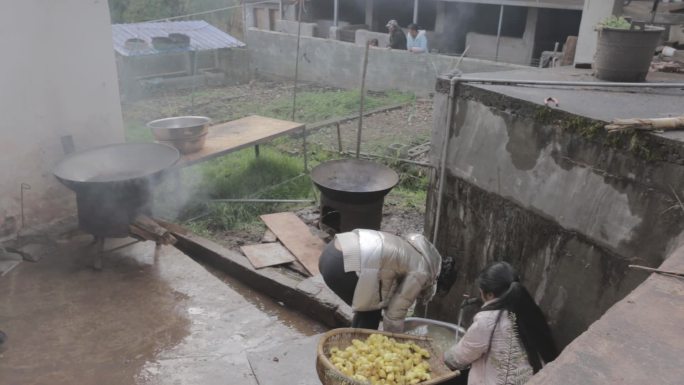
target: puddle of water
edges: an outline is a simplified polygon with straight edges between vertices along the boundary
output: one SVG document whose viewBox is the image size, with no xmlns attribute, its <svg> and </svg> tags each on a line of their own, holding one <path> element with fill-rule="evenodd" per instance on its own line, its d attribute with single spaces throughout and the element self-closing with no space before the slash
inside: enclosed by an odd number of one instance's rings
<svg viewBox="0 0 684 385">
<path fill-rule="evenodd" d="M 260 310 L 269 316 L 279 321 L 288 327 L 304 335 L 309 336 L 322 333 L 330 330 L 325 326 L 301 313 L 288 308 L 270 297 L 252 289 L 220 270 L 199 262 L 208 271 L 218 278 L 233 290 L 238 293 L 247 301 L 254 305 Z"/>
</svg>

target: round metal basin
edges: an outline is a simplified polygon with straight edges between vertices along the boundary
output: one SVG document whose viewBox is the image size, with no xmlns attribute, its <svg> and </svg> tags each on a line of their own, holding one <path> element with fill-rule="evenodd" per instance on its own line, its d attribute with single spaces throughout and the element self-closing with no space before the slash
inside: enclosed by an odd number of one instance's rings
<svg viewBox="0 0 684 385">
<path fill-rule="evenodd" d="M 173 117 L 155 120 L 147 123 L 147 127 L 149 127 L 157 140 L 168 140 L 168 141 L 198 137 L 207 133 L 211 118 L 200 116 L 181 116 L 179 117 Z"/>
<path fill-rule="evenodd" d="M 203 148 L 208 132 L 209 125 L 211 121 L 210 118 L 201 116 L 183 116 L 161 119 L 152 121 L 147 124 L 155 138 L 158 142 L 176 147 L 182 154 L 188 154 L 199 151 Z"/>
<path fill-rule="evenodd" d="M 313 168 L 311 172 L 311 179 L 324 195 L 341 202 L 358 203 L 375 201 L 384 197 L 399 181 L 398 173 L 384 165 L 366 160 L 354 159 L 342 159 L 325 162 Z"/>
</svg>

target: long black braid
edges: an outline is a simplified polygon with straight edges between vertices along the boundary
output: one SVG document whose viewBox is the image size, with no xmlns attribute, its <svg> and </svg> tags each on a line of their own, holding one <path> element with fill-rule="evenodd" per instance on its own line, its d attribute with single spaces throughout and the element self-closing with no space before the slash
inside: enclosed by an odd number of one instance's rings
<svg viewBox="0 0 684 385">
<path fill-rule="evenodd" d="M 491 310 L 499 310 L 494 329 L 499 322 L 504 310 L 515 314 L 515 317 L 519 338 L 527 354 L 528 360 L 535 373 L 539 371 L 543 365 L 555 359 L 558 353 L 552 338 L 550 329 L 542 312 L 524 286 L 519 282 L 519 278 L 510 264 L 503 262 L 497 262 L 485 269 L 478 277 L 478 284 L 484 294 L 493 294 L 496 300 L 483 307 L 480 311 Z M 494 333 L 493 329 L 490 338 L 490 347 Z"/>
</svg>

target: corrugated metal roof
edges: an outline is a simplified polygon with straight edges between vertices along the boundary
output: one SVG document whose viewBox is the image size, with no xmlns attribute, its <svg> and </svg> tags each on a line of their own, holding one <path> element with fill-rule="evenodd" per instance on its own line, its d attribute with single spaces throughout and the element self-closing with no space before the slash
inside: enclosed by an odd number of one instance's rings
<svg viewBox="0 0 684 385">
<path fill-rule="evenodd" d="M 153 37 L 163 36 L 167 36 L 171 33 L 181 33 L 190 36 L 190 47 L 180 50 L 185 51 L 192 50 L 196 51 L 226 48 L 244 47 L 246 45 L 237 39 L 202 20 L 197 21 L 175 21 L 122 24 L 116 24 L 112 25 L 114 49 L 118 53 L 124 56 L 132 56 L 156 54 L 162 52 L 155 49 L 152 45 L 151 41 Z M 147 48 L 131 50 L 125 46 L 126 40 L 136 38 L 144 40 L 147 44 Z"/>
</svg>

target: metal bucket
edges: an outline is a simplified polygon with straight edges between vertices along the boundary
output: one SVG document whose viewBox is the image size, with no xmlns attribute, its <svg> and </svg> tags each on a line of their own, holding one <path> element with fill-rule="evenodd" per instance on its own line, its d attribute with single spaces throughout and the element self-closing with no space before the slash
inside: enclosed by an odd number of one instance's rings
<svg viewBox="0 0 684 385">
<path fill-rule="evenodd" d="M 664 29 L 660 27 L 646 26 L 642 29 L 635 29 L 629 30 L 623 29 L 603 28 L 598 31 L 597 47 L 594 62 L 595 76 L 601 80 L 621 82 L 640 82 L 645 81 L 657 45 Z"/>
</svg>

